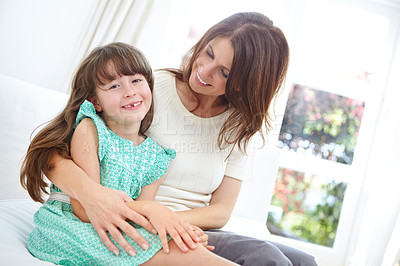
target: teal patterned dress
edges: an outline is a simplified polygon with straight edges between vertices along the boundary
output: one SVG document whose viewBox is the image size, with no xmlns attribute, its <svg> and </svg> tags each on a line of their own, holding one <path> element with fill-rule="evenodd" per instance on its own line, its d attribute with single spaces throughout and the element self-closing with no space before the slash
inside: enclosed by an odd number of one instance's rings
<svg viewBox="0 0 400 266">
<path fill-rule="evenodd" d="M 70 203 L 50 198 L 35 214 L 34 219 L 36 227 L 29 237 L 27 243 L 28 250 L 37 258 L 57 264 L 66 265 L 138 265 L 147 261 L 159 251 L 162 247 L 159 237 L 132 222 L 131 223 L 140 234 L 148 241 L 150 246 L 148 250 L 144 250 L 130 238 L 123 234 L 136 251 L 136 255 L 132 257 L 122 250 L 118 243 L 114 242 L 121 251 L 116 257 L 102 242 L 91 224 L 82 222 L 74 215 Z M 141 188 L 161 178 L 166 172 L 170 162 L 175 156 L 175 150 L 164 149 L 149 138 L 145 139 L 140 145 L 134 146 L 132 141 L 125 140 L 109 129 L 101 118 L 97 114 L 91 102 L 85 101 L 81 106 L 77 118 L 77 124 L 86 117 L 92 118 L 96 126 L 99 138 L 99 147 L 98 152 L 100 163 L 101 184 L 108 187 L 124 191 L 134 199 L 140 194 Z M 49 190 L 54 194 L 62 193 L 62 191 L 52 184 Z"/>
</svg>

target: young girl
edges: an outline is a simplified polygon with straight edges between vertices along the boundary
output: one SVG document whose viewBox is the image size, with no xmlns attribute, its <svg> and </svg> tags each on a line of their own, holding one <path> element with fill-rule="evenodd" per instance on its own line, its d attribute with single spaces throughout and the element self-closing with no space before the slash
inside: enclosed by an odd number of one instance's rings
<svg viewBox="0 0 400 266">
<path fill-rule="evenodd" d="M 123 234 L 133 248 L 120 255 L 116 247 L 112 254 L 102 240 L 109 235 L 98 235 L 80 203 L 69 197 L 53 184 L 50 188 L 51 193 L 49 198 L 34 216 L 36 227 L 29 237 L 27 244 L 29 251 L 38 258 L 58 264 L 69 265 L 172 265 L 203 265 L 207 263 L 213 265 L 230 265 L 230 262 L 215 255 L 196 242 L 201 242 L 202 232 L 183 221 L 172 211 L 153 200 L 163 176 L 166 172 L 171 159 L 175 158 L 175 151 L 164 149 L 143 134 L 151 124 L 153 113 L 152 99 L 153 81 L 151 68 L 141 53 L 130 45 L 119 43 L 114 43 L 94 49 L 82 63 L 74 78 L 70 98 L 64 111 L 39 132 L 30 145 L 21 170 L 22 183 L 34 200 L 42 194 L 44 185 L 43 175 L 52 169 L 52 151 L 56 148 L 57 153 L 66 158 L 70 158 L 85 171 L 87 175 L 98 183 L 108 188 L 121 190 L 135 200 L 130 205 L 137 211 L 137 216 L 131 218 L 133 227 L 128 234 L 132 239 Z M 106 229 L 111 236 L 117 236 L 115 227 Z M 190 252 L 185 245 L 191 247 Z M 168 244 L 170 238 L 174 239 Z"/>
</svg>

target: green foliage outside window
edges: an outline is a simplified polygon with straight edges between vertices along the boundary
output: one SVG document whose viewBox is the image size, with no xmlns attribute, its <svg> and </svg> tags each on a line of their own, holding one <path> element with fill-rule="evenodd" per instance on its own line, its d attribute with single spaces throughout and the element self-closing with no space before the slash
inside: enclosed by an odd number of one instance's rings
<svg viewBox="0 0 400 266">
<path fill-rule="evenodd" d="M 300 85 L 294 84 L 291 89 L 283 120 L 278 143 L 279 147 L 284 149 L 307 154 L 311 154 L 317 157 L 345 164 L 352 164 L 354 153 L 365 104 L 361 101 L 338 95 L 305 87 Z"/>
<path fill-rule="evenodd" d="M 331 181 L 327 183 L 318 183 L 323 178 L 313 175 L 309 175 L 288 169 L 280 169 L 279 172 L 271 205 L 279 207 L 282 211 L 280 214 L 270 212 L 268 216 L 267 224 L 271 233 L 312 243 L 329 247 L 333 247 L 340 216 L 342 205 L 347 184 L 342 182 L 338 183 Z M 314 193 L 313 200 L 310 201 L 309 196 Z M 314 200 L 316 192 L 318 195 L 318 201 Z"/>
</svg>

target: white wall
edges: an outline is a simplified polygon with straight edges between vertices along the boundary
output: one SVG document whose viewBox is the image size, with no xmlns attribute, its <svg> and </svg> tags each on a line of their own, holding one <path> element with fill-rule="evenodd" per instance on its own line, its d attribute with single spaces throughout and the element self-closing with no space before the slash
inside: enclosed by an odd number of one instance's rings
<svg viewBox="0 0 400 266">
<path fill-rule="evenodd" d="M 98 1 L 96 0 L 70 0 L 66 1 L 58 0 L 0 0 L 0 74 L 6 75 L 27 81 L 31 83 L 55 90 L 60 91 L 67 91 L 70 77 L 65 75 L 69 72 L 77 47 L 78 41 L 81 37 L 83 25 L 87 22 L 95 9 Z"/>
<path fill-rule="evenodd" d="M 370 165 L 367 169 L 366 181 L 369 186 L 368 195 L 365 199 L 365 214 L 361 217 L 362 223 L 362 228 L 356 245 L 357 249 L 356 255 L 358 259 L 363 258 L 366 266 L 372 266 L 379 265 L 382 259 L 393 229 L 398 214 L 400 210 L 400 173 L 399 169 L 400 157 L 400 121 L 399 117 L 400 83 L 400 36 L 398 35 L 389 78 L 383 105 L 377 126 L 377 130 L 370 160 Z M 400 246 L 395 248 L 400 249 Z"/>
</svg>

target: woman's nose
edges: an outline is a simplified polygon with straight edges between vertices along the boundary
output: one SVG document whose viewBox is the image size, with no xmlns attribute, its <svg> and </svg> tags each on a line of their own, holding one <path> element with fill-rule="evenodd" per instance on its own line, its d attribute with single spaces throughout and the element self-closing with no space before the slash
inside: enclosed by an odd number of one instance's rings
<svg viewBox="0 0 400 266">
<path fill-rule="evenodd" d="M 208 65 L 203 65 L 202 69 L 201 67 L 200 75 L 205 78 L 209 78 L 212 77 L 212 74 L 214 70 L 212 69 L 214 69 L 212 64 L 206 64 Z"/>
</svg>

